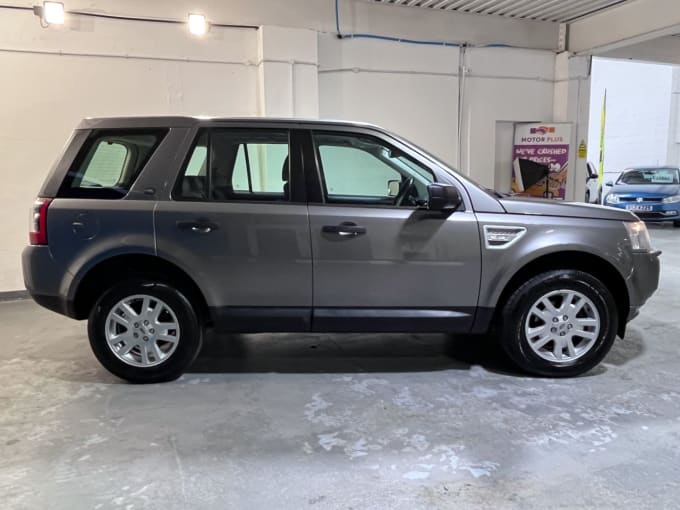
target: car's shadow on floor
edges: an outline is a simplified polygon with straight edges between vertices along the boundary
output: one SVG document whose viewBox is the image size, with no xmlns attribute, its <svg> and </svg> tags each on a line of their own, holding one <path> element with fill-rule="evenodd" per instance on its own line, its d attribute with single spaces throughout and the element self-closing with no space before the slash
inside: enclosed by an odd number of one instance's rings
<svg viewBox="0 0 680 510">
<path fill-rule="evenodd" d="M 201 353 L 188 371 L 204 373 L 227 372 L 334 373 L 361 372 L 423 372 L 439 370 L 467 370 L 471 364 L 483 364 L 494 370 L 511 372 L 515 370 L 491 338 L 485 337 L 466 337 L 437 334 L 298 334 L 287 333 L 281 334 L 227 335 L 208 334 Z"/>
<path fill-rule="evenodd" d="M 491 372 L 508 375 L 525 376 L 511 363 L 492 335 L 477 336 L 467 335 L 423 334 L 264 334 L 240 335 L 219 335 L 208 333 L 202 351 L 187 373 L 259 373 L 263 372 L 294 373 L 423 372 L 445 370 L 467 370 L 474 365 L 478 365 Z M 605 362 L 621 366 L 644 352 L 641 335 L 633 333 L 624 340 L 617 339 Z M 595 376 L 607 371 L 603 364 L 588 372 L 587 376 Z"/>
<path fill-rule="evenodd" d="M 512 373 L 516 371 L 492 338 L 483 336 L 455 336 L 440 334 L 281 334 L 219 335 L 208 333 L 201 354 L 187 372 L 212 373 L 231 372 L 330 373 L 365 372 L 404 372 L 449 370 L 453 369 L 466 370 L 473 364 L 480 364 L 491 370 Z"/>
</svg>

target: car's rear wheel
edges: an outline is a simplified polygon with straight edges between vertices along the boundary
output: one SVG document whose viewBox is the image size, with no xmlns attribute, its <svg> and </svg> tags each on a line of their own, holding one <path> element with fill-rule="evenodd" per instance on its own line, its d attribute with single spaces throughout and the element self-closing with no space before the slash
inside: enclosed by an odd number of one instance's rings
<svg viewBox="0 0 680 510">
<path fill-rule="evenodd" d="M 586 190 L 585 197 L 585 203 L 590 203 L 591 201 L 590 190 Z"/>
<path fill-rule="evenodd" d="M 104 293 L 94 306 L 89 318 L 88 330 L 91 347 L 98 360 L 114 375 L 135 383 L 152 383 L 173 380 L 180 376 L 196 357 L 202 344 L 202 329 L 192 305 L 179 290 L 167 284 L 153 281 L 135 280 L 118 284 Z"/>
<path fill-rule="evenodd" d="M 579 375 L 591 369 L 599 363 L 609 351 L 616 336 L 618 313 L 612 294 L 602 282 L 590 274 L 575 270 L 558 270 L 539 274 L 522 285 L 512 293 L 503 308 L 500 335 L 501 344 L 508 355 L 519 367 L 534 375 L 554 377 L 563 377 Z"/>
</svg>

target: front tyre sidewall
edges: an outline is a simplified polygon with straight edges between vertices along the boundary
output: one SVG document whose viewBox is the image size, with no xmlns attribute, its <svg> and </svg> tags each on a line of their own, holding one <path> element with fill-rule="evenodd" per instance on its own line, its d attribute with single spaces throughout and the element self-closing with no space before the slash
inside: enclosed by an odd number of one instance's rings
<svg viewBox="0 0 680 510">
<path fill-rule="evenodd" d="M 504 311 L 503 347 L 510 356 L 521 368 L 535 375 L 554 377 L 565 377 L 579 375 L 591 369 L 599 363 L 609 351 L 616 337 L 618 318 L 616 303 L 608 289 L 599 280 L 586 273 L 571 270 L 567 271 L 554 271 L 537 276 L 518 289 L 511 297 Z M 538 299 L 549 292 L 563 289 L 581 292 L 593 301 L 601 319 L 600 332 L 595 345 L 585 354 L 577 359 L 562 363 L 552 362 L 537 355 L 530 346 L 524 330 L 524 325 L 531 308 Z"/>
<path fill-rule="evenodd" d="M 193 307 L 183 294 L 171 286 L 162 283 L 139 280 L 122 283 L 112 288 L 103 294 L 94 306 L 89 318 L 88 329 L 90 344 L 94 354 L 103 366 L 116 376 L 134 383 L 149 383 L 170 381 L 178 378 L 194 360 L 200 350 L 202 342 L 202 330 Z M 176 349 L 168 359 L 156 366 L 144 367 L 131 366 L 119 359 L 108 346 L 105 332 L 107 316 L 113 306 L 122 299 L 137 294 L 144 294 L 161 299 L 175 312 L 180 328 L 180 338 Z"/>
</svg>

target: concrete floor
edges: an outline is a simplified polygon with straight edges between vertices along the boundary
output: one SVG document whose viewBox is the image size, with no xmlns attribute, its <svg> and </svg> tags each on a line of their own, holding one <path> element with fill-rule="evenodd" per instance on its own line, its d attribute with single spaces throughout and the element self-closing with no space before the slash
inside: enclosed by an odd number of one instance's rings
<svg viewBox="0 0 680 510">
<path fill-rule="evenodd" d="M 99 366 L 88 347 L 85 325 L 56 315 L 25 301 L 0 303 L 0 508 L 13 509 L 319 509 L 576 508 L 679 508 L 680 485 L 680 229 L 653 228 L 654 244 L 664 251 L 661 288 L 600 367 L 584 377 L 568 380 L 538 380 L 515 374 L 488 340 L 431 335 L 255 335 L 212 339 L 190 372 L 176 383 L 137 387 L 120 382 Z"/>
</svg>

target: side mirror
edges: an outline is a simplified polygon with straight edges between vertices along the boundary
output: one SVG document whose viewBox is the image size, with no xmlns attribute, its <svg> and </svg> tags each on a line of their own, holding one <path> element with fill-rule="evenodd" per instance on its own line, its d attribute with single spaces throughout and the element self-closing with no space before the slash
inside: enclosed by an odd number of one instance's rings
<svg viewBox="0 0 680 510">
<path fill-rule="evenodd" d="M 606 187 L 613 187 L 614 185 L 613 181 L 607 181 L 605 184 Z"/>
<path fill-rule="evenodd" d="M 388 196 L 391 197 L 396 197 L 400 194 L 399 193 L 401 182 L 400 180 L 388 180 L 387 185 L 388 183 Z"/>
<path fill-rule="evenodd" d="M 427 186 L 428 194 L 428 209 L 438 211 L 450 211 L 452 212 L 459 208 L 463 201 L 458 189 L 452 185 L 440 183 L 432 183 Z"/>
</svg>

